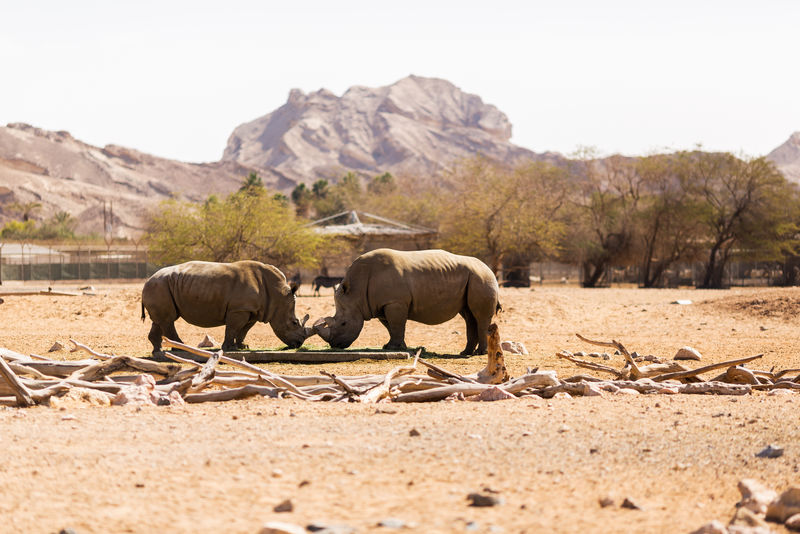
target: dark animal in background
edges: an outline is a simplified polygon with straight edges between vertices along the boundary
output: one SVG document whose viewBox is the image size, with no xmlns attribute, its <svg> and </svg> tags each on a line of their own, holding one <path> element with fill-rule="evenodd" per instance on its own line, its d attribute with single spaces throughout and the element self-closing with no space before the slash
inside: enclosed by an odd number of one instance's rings
<svg viewBox="0 0 800 534">
<path fill-rule="evenodd" d="M 302 283 L 301 273 L 298 271 L 290 278 L 288 280 L 289 285 L 293 292 L 297 293 L 296 292 L 300 287 Z"/>
<path fill-rule="evenodd" d="M 339 277 L 321 276 L 321 275 L 314 278 L 312 282 L 312 286 L 314 291 L 314 296 L 320 296 L 320 291 L 318 290 L 322 287 L 333 288 L 340 283 L 343 279 L 343 277 Z"/>
</svg>

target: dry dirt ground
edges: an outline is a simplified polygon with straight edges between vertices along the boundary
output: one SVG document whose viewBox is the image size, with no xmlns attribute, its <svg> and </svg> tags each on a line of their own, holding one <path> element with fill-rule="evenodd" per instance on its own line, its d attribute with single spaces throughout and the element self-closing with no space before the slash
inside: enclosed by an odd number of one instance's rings
<svg viewBox="0 0 800 534">
<path fill-rule="evenodd" d="M 799 396 L 758 393 L 748 397 L 647 395 L 491 402 L 358 405 L 263 399 L 174 407 L 93 407 L 0 409 L 0 532 L 49 533 L 68 527 L 80 534 L 116 532 L 257 533 L 266 521 L 347 525 L 359 532 L 391 532 L 380 521 L 395 518 L 410 532 L 688 532 L 715 518 L 728 522 L 739 499 L 737 480 L 753 477 L 780 491 L 798 482 L 800 462 Z M 765 353 L 752 367 L 766 369 L 800 367 L 798 332 L 800 293 L 797 289 L 734 289 L 729 291 L 605 289 L 546 287 L 501 290 L 504 310 L 498 320 L 502 338 L 524 342 L 531 356 L 506 358 L 510 373 L 516 377 L 529 366 L 556 370 L 562 379 L 582 371 L 553 357 L 559 349 L 592 351 L 573 334 L 620 341 L 633 352 L 670 357 L 684 344 L 698 348 L 706 363 Z M 102 352 L 146 356 L 148 323 L 140 321 L 140 284 L 98 286 L 95 297 L 5 296 L 0 308 L 0 345 L 22 353 L 45 353 L 54 341 L 74 338 Z M 407 343 L 440 353 L 458 353 L 464 341 L 461 320 L 437 326 L 409 324 Z M 271 370 L 287 374 L 318 374 L 321 368 L 343 375 L 387 372 L 395 362 L 363 361 L 336 365 L 268 365 Z M 334 310 L 330 289 L 321 297 L 299 297 L 296 314 L 319 317 Z M 435 363 L 459 373 L 473 373 L 485 365 L 484 357 L 442 358 Z M 360 347 L 380 346 L 388 338 L 380 323 L 370 321 L 355 344 Z M 280 345 L 267 325 L 258 324 L 247 337 L 251 347 L 276 347 Z M 468 507 L 467 494 L 490 491 L 503 499 L 502 505 L 485 508 Z M 785 455 L 774 460 L 753 456 L 770 443 L 786 447 Z M 197 343 L 205 332 L 181 322 L 176 326 L 186 342 Z M 293 502 L 293 512 L 277 513 L 272 509 L 287 498 Z M 626 496 L 642 508 L 634 511 L 620 506 Z M 602 508 L 598 500 L 609 496 L 615 504 Z M 77 358 L 63 351 L 51 354 L 57 358 Z M 320 338 L 310 338 L 307 345 L 324 346 Z M 209 331 L 219 341 L 222 328 Z M 606 363 L 621 366 L 620 356 Z"/>
</svg>

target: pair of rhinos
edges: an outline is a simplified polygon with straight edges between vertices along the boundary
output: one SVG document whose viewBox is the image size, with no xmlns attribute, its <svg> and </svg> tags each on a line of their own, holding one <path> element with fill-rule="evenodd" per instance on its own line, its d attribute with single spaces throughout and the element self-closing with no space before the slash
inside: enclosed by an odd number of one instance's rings
<svg viewBox="0 0 800 534">
<path fill-rule="evenodd" d="M 292 348 L 299 347 L 309 337 L 316 334 L 335 348 L 343 349 L 351 345 L 359 335 L 365 321 L 376 318 L 387 328 L 390 338 L 384 349 L 405 349 L 405 329 L 407 320 L 433 325 L 443 323 L 460 314 L 466 323 L 466 346 L 461 355 L 486 354 L 488 328 L 495 313 L 499 310 L 497 281 L 491 270 L 477 258 L 452 254 L 442 250 L 402 251 L 378 249 L 358 257 L 349 267 L 341 283 L 335 290 L 335 315 L 317 320 L 312 327 L 305 326 L 308 314 L 300 322 L 295 315 L 295 288 L 290 287 L 284 274 L 273 266 L 254 261 L 219 263 L 193 261 L 161 269 L 147 280 L 142 290 L 142 321 L 146 310 L 153 323 L 148 337 L 155 353 L 160 351 L 162 336 L 180 342 L 174 323 L 180 317 L 190 324 L 202 327 L 226 326 L 222 350 L 243 349 L 245 335 L 256 322 L 268 323 L 280 340 Z"/>
</svg>

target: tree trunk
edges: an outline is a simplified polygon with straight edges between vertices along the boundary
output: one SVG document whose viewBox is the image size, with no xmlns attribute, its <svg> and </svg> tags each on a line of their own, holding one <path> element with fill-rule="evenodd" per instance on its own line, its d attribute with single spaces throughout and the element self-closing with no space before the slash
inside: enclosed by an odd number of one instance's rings
<svg viewBox="0 0 800 534">
<path fill-rule="evenodd" d="M 602 279 L 605 274 L 606 266 L 607 262 L 602 260 L 596 263 L 588 262 L 584 262 L 582 268 L 584 275 L 582 283 L 583 287 L 590 288 L 597 287 L 598 284 Z"/>
</svg>

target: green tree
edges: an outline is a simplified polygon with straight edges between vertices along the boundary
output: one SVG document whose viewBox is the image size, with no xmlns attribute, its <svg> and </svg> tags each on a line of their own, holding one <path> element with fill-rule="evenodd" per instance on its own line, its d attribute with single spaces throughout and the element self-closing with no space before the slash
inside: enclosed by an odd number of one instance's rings
<svg viewBox="0 0 800 534">
<path fill-rule="evenodd" d="M 571 170 L 572 200 L 569 212 L 569 233 L 566 241 L 567 247 L 565 258 L 580 263 L 582 272 L 582 282 L 585 287 L 595 287 L 604 282 L 607 269 L 613 265 L 623 265 L 632 262 L 632 246 L 634 242 L 634 220 L 642 190 L 642 181 L 636 170 L 634 160 L 617 155 L 602 159 L 597 158 L 593 151 L 584 149 L 573 163 Z"/>
<path fill-rule="evenodd" d="M 740 159 L 729 153 L 690 152 L 680 154 L 682 177 L 690 184 L 694 193 L 702 204 L 702 212 L 700 220 L 704 227 L 708 247 L 701 288 L 723 288 L 725 268 L 735 252 L 745 256 L 750 254 L 769 255 L 795 248 L 794 241 L 798 195 L 796 187 L 789 184 L 772 163 L 764 158 Z"/>
<path fill-rule="evenodd" d="M 533 163 L 513 168 L 503 166 L 480 156 L 463 162 L 447 178 L 444 186 L 447 196 L 440 199 L 445 203 L 440 228 L 441 245 L 452 251 L 484 258 L 495 273 L 499 272 L 504 259 L 512 255 L 539 258 L 555 253 L 564 228 L 557 218 L 565 199 L 563 187 L 565 174 L 563 170 L 545 163 Z"/>
<path fill-rule="evenodd" d="M 313 193 L 308 189 L 304 183 L 299 183 L 293 190 L 291 194 L 291 199 L 295 206 L 297 215 L 301 217 L 307 217 L 310 215 L 310 211 L 312 204 Z"/>
<path fill-rule="evenodd" d="M 250 172 L 247 177 L 243 181 L 242 185 L 239 189 L 239 192 L 244 192 L 250 194 L 254 194 L 262 192 L 266 189 L 261 178 L 256 172 Z"/>
<path fill-rule="evenodd" d="M 150 218 L 148 226 L 147 240 L 155 261 L 164 264 L 178 263 L 192 259 L 222 262 L 253 259 L 273 264 L 283 269 L 300 266 L 314 266 L 317 262 L 317 253 L 324 240 L 321 236 L 305 226 L 305 221 L 296 217 L 293 209 L 285 202 L 266 192 L 257 193 L 249 189 L 228 196 L 224 201 L 208 202 L 198 204 L 172 199 L 163 202 Z"/>
</svg>

